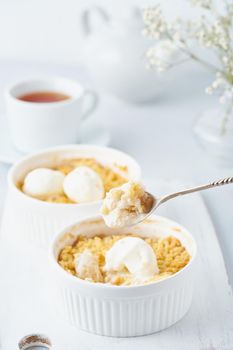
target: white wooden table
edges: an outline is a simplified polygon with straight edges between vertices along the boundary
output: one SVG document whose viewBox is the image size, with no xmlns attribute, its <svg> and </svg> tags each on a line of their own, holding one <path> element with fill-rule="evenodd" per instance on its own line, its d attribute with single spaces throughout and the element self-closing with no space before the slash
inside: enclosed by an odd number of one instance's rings
<svg viewBox="0 0 233 350">
<path fill-rule="evenodd" d="M 145 178 L 161 179 L 178 179 L 181 183 L 192 182 L 196 184 L 232 175 L 233 169 L 216 166 L 197 145 L 192 132 L 193 124 L 199 113 L 213 103 L 203 93 L 205 87 L 211 79 L 201 71 L 193 70 L 177 72 L 177 79 L 171 84 L 168 92 L 159 98 L 156 103 L 144 106 L 129 105 L 112 97 L 102 96 L 100 107 L 93 117 L 110 129 L 112 138 L 111 146 L 121 149 L 129 153 L 137 159 L 143 168 L 143 174 Z M 206 295 L 202 284 L 197 284 L 193 307 L 185 319 L 169 330 L 157 335 L 129 340 L 107 339 L 89 335 L 71 330 L 64 333 L 64 338 L 58 336 L 60 344 L 56 344 L 56 350 L 65 349 L 70 342 L 69 350 L 79 349 L 84 350 L 91 349 L 95 350 L 112 348 L 125 350 L 146 348 L 168 350 L 172 349 L 211 350 L 229 350 L 233 348 L 232 329 L 230 325 L 232 321 L 232 301 L 222 258 L 211 222 L 200 199 L 196 201 L 191 211 L 187 212 L 186 199 L 179 199 L 179 205 L 175 206 L 171 214 L 174 218 L 191 227 L 194 231 L 199 232 L 198 240 L 200 245 L 203 241 L 202 252 L 202 263 L 205 271 L 206 266 L 211 266 L 211 279 L 207 273 L 206 278 L 208 286 L 212 286 L 212 295 Z M 222 250 L 230 281 L 233 282 L 233 250 L 232 237 L 233 217 L 232 213 L 233 189 L 230 185 L 204 194 L 204 198 L 210 212 Z M 4 350 L 12 350 L 16 345 L 15 341 L 27 331 L 39 330 L 36 326 L 42 325 L 42 321 L 33 322 L 28 309 L 36 314 L 46 311 L 33 303 L 33 299 L 28 301 L 30 306 L 25 313 L 23 305 L 16 304 L 13 300 L 14 293 L 23 291 L 20 285 L 16 286 L 12 280 L 8 279 L 4 281 L 11 291 L 7 295 L 12 298 L 11 308 L 8 303 L 0 310 L 0 337 L 2 341 Z M 84 76 L 78 67 L 55 65 L 15 63 L 0 62 L 0 92 L 1 96 L 5 85 L 13 80 L 41 74 L 63 75 L 78 79 L 85 80 Z M 3 207 L 6 185 L 6 175 L 8 168 L 5 164 L 0 164 L 0 211 Z M 49 335 L 55 336 L 55 329 L 45 321 L 44 324 L 48 326 Z M 57 321 L 56 328 L 64 327 L 63 323 Z M 184 211 L 177 209 L 182 200 Z M 203 249 L 207 249 L 208 255 L 204 260 Z M 3 103 L 1 98 L 0 108 L 3 112 Z M 72 335 L 73 340 L 69 340 L 68 335 Z M 1 272 L 4 265 L 2 259 Z M 215 273 L 217 278 L 212 278 Z M 203 308 L 203 313 L 198 313 Z M 205 283 L 204 277 L 201 282 Z"/>
<path fill-rule="evenodd" d="M 229 350 L 233 348 L 233 300 L 231 290 L 228 281 L 223 259 L 211 220 L 200 196 L 196 194 L 192 198 L 188 196 L 186 198 L 171 202 L 158 209 L 158 213 L 181 223 L 191 231 L 197 242 L 198 250 L 196 269 L 196 280 L 191 308 L 182 320 L 168 329 L 149 336 L 132 338 L 110 338 L 93 335 L 78 330 L 68 324 L 59 317 L 60 305 L 54 305 L 54 291 L 51 282 L 48 256 L 46 251 L 35 251 L 24 244 L 20 247 L 2 240 L 0 250 L 0 269 L 1 283 L 0 296 L 3 301 L 0 311 L 0 326 L 2 346 L 3 350 L 12 350 L 21 336 L 33 332 L 40 332 L 50 335 L 55 350 L 105 350 L 109 349 L 116 350 L 139 350 L 143 349 L 152 350 Z M 181 184 L 176 185 L 158 182 L 149 184 L 149 189 L 156 189 L 160 192 L 172 190 Z"/>
</svg>

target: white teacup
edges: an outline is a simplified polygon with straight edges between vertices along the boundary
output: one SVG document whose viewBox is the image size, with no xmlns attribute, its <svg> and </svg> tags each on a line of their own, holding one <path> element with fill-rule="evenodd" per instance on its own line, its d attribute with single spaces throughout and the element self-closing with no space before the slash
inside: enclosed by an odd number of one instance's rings
<svg viewBox="0 0 233 350">
<path fill-rule="evenodd" d="M 17 83 L 7 89 L 5 96 L 6 98 L 6 110 L 11 137 L 14 144 L 18 149 L 24 152 L 36 151 L 51 146 L 76 143 L 78 140 L 78 135 L 82 120 L 89 116 L 96 107 L 98 100 L 97 96 L 94 92 L 85 90 L 81 84 L 75 81 L 63 78 L 47 78 L 43 79 L 33 79 Z M 70 98 L 56 102 L 30 102 L 18 99 L 27 94 L 35 92 L 49 92 L 47 91 L 64 94 Z"/>
</svg>

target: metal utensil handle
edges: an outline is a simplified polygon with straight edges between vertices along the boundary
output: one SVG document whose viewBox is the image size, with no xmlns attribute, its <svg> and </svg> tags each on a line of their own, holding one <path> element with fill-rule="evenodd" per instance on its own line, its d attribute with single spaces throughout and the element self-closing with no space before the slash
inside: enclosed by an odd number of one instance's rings
<svg viewBox="0 0 233 350">
<path fill-rule="evenodd" d="M 214 186 L 218 186 L 228 184 L 233 183 L 233 177 L 228 177 L 230 178 L 226 178 L 218 181 L 213 182 L 211 185 L 214 187 Z"/>
<path fill-rule="evenodd" d="M 161 198 L 159 202 L 160 202 L 160 204 L 165 202 L 173 198 L 187 194 L 204 190 L 220 186 L 233 183 L 233 177 L 229 177 L 221 180 L 215 181 L 211 183 L 206 185 L 202 185 L 197 187 L 192 188 L 181 191 L 167 195 Z"/>
</svg>

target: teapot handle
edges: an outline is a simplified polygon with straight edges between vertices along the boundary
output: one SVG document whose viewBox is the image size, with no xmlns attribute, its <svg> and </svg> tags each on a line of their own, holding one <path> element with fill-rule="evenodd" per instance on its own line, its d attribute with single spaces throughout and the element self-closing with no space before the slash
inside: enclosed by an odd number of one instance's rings
<svg viewBox="0 0 233 350">
<path fill-rule="evenodd" d="M 95 7 L 92 7 L 83 11 L 81 18 L 81 22 L 84 34 L 87 35 L 91 34 L 93 30 L 92 19 L 93 15 L 95 14 L 102 19 L 102 21 L 106 23 L 109 22 L 110 18 L 106 12 L 105 11 L 105 10 L 98 6 L 93 6 Z"/>
</svg>

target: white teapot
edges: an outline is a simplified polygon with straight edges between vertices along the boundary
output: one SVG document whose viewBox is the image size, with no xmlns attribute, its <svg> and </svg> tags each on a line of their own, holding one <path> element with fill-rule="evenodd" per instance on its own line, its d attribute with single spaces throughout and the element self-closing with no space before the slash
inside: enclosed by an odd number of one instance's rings
<svg viewBox="0 0 233 350">
<path fill-rule="evenodd" d="M 147 38 L 143 37 L 142 32 L 143 27 L 141 10 L 133 7 L 123 18 L 116 20 L 110 19 L 109 15 L 100 7 L 94 7 L 83 12 L 82 17 L 82 24 L 85 37 L 84 58 L 84 62 L 92 79 L 95 86 L 99 89 L 110 93 L 130 102 L 148 102 L 154 100 L 161 91 L 161 82 L 164 82 L 164 76 L 157 73 L 156 71 L 146 68 L 147 60 L 145 55 L 147 50 L 151 43 Z M 102 23 L 97 26 L 94 25 L 95 16 L 98 16 Z"/>
</svg>

